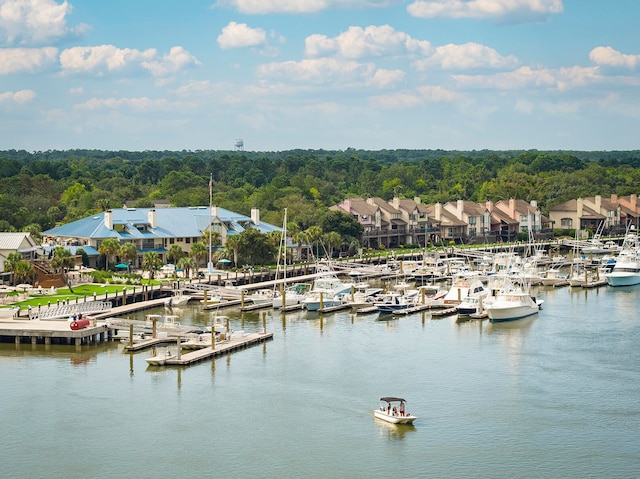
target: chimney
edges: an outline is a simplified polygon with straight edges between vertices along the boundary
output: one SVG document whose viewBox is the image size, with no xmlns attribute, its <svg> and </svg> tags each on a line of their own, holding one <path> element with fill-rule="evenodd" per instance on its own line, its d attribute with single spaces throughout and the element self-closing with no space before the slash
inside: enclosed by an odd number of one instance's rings
<svg viewBox="0 0 640 479">
<path fill-rule="evenodd" d="M 421 204 L 421 198 L 419 196 L 415 196 L 417 197 L 414 197 L 414 202 L 418 204 Z"/>
<path fill-rule="evenodd" d="M 375 203 L 373 198 L 370 197 L 366 199 L 366 203 L 370 205 L 374 205 L 375 207 Z"/>
<path fill-rule="evenodd" d="M 434 210 L 435 220 L 441 221 L 442 208 L 442 204 L 438 202 L 434 206 Z"/>
<path fill-rule="evenodd" d="M 346 212 L 351 213 L 351 198 L 348 198 L 343 201 L 343 208 Z"/>
<path fill-rule="evenodd" d="M 638 208 L 637 195 L 635 194 L 631 194 L 630 197 L 630 207 L 634 212 L 638 212 Z"/>
<path fill-rule="evenodd" d="M 157 227 L 157 223 L 156 210 L 154 209 L 150 209 L 148 213 L 148 221 L 150 225 L 151 228 L 155 228 Z"/>
<path fill-rule="evenodd" d="M 611 202 L 615 204 L 619 203 L 618 202 L 618 198 L 617 194 L 611 194 Z"/>
<path fill-rule="evenodd" d="M 532 200 L 530 201 L 530 205 L 532 208 L 536 208 L 538 207 L 537 200 Z"/>
<path fill-rule="evenodd" d="M 217 218 L 218 216 L 218 206 L 212 206 L 211 209 L 211 214 L 212 218 Z"/>
<path fill-rule="evenodd" d="M 601 211 L 602 203 L 602 199 L 601 195 L 596 195 L 595 198 L 595 209 L 597 213 L 600 213 Z"/>
<path fill-rule="evenodd" d="M 391 205 L 392 206 L 396 209 L 399 209 L 400 207 L 400 201 L 399 197 L 395 196 L 394 196 L 392 200 Z"/>
<path fill-rule="evenodd" d="M 260 213 L 259 208 L 253 207 L 252 206 L 251 213 L 251 219 L 252 221 L 256 226 L 260 224 Z"/>
<path fill-rule="evenodd" d="M 113 216 L 112 210 L 106 210 L 104 214 L 104 223 L 106 228 L 110 230 L 113 230 Z"/>
<path fill-rule="evenodd" d="M 462 200 L 457 200 L 457 218 L 462 220 L 464 208 L 464 201 Z"/>
<path fill-rule="evenodd" d="M 486 200 L 485 206 L 489 213 L 493 213 L 494 205 L 492 201 L 488 200 L 487 202 Z"/>
<path fill-rule="evenodd" d="M 513 219 L 517 219 L 516 216 L 516 201 L 514 198 L 510 198 L 509 201 L 509 216 Z"/>
<path fill-rule="evenodd" d="M 576 210 L 578 220 L 579 222 L 583 215 L 583 211 L 584 203 L 583 198 L 578 198 L 577 201 L 577 206 Z"/>
</svg>

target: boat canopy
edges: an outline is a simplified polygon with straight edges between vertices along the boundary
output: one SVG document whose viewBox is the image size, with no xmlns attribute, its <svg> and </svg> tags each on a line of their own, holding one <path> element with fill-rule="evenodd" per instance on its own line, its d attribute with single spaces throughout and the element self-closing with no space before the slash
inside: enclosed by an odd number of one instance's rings
<svg viewBox="0 0 640 479">
<path fill-rule="evenodd" d="M 396 397 L 384 397 L 380 398 L 380 401 L 391 402 L 406 402 L 406 400 L 402 398 Z"/>
</svg>

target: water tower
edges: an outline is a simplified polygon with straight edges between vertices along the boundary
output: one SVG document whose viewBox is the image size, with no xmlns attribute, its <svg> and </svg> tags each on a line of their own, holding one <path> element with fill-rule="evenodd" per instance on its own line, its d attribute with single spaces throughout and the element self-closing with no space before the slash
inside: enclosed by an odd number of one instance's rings
<svg viewBox="0 0 640 479">
<path fill-rule="evenodd" d="M 244 147 L 244 144 L 243 139 L 236 139 L 235 146 L 235 150 L 238 151 L 243 151 Z"/>
</svg>

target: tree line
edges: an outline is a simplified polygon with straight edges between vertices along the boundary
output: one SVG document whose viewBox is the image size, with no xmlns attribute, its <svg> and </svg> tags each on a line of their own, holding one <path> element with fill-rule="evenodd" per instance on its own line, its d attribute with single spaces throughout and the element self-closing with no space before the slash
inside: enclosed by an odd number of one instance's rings
<svg viewBox="0 0 640 479">
<path fill-rule="evenodd" d="M 104 210 L 123 206 L 150 207 L 155 200 L 166 199 L 174 206 L 208 205 L 209 201 L 209 177 L 213 178 L 213 203 L 248 216 L 252 207 L 260 208 L 262 221 L 281 225 L 285 206 L 288 210 L 292 235 L 315 226 L 324 234 L 337 230 L 345 243 L 358 240 L 358 225 L 328 209 L 347 197 L 420 197 L 425 204 L 463 199 L 477 202 L 506 200 L 512 197 L 528 201 L 536 200 L 543 211 L 569 199 L 599 194 L 606 197 L 613 193 L 622 196 L 640 192 L 640 151 L 599 152 L 559 151 L 510 151 L 381 150 L 373 151 L 349 149 L 338 151 L 314 150 L 294 150 L 278 152 L 212 151 L 122 151 L 78 150 L 35 152 L 16 150 L 0 151 L 0 231 L 29 231 L 36 236 L 42 231 Z"/>
</svg>

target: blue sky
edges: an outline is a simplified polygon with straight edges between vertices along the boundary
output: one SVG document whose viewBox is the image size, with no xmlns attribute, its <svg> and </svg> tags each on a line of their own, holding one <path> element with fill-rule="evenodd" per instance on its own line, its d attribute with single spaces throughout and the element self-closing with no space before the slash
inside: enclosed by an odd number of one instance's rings
<svg viewBox="0 0 640 479">
<path fill-rule="evenodd" d="M 240 138 L 248 151 L 276 151 L 294 149 L 522 149 L 626 150 L 640 148 L 640 0 L 193 0 L 0 0 L 0 149 L 39 150 L 81 148 L 120 150 L 231 150 Z"/>
</svg>

